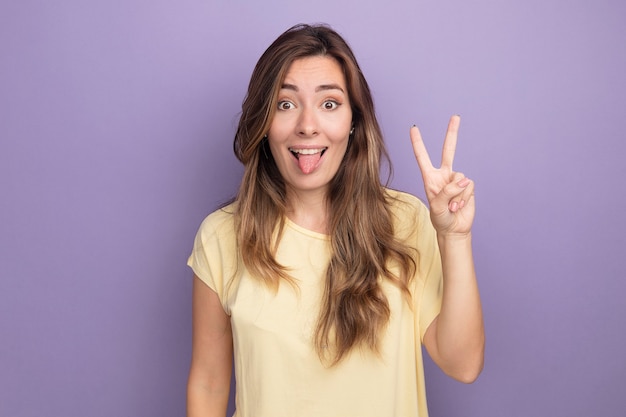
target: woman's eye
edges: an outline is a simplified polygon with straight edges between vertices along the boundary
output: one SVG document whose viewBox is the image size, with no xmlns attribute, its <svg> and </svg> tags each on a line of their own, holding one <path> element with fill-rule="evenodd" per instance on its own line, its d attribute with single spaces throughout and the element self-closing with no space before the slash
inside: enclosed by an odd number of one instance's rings
<svg viewBox="0 0 626 417">
<path fill-rule="evenodd" d="M 323 102 L 323 108 L 326 110 L 332 110 L 336 109 L 339 105 L 336 101 L 330 100 Z"/>
<path fill-rule="evenodd" d="M 281 110 L 289 110 L 293 108 L 293 103 L 292 103 L 288 101 L 280 101 L 278 104 L 278 109 Z"/>
</svg>

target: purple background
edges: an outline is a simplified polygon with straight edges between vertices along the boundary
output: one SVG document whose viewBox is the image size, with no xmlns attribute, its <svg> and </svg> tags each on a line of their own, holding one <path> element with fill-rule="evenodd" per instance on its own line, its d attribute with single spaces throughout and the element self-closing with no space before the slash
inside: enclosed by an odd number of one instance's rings
<svg viewBox="0 0 626 417">
<path fill-rule="evenodd" d="M 477 182 L 478 217 L 474 229 L 476 259 L 483 299 L 488 340 L 485 371 L 474 385 L 456 384 L 427 362 L 431 416 L 623 416 L 626 408 L 626 272 L 625 171 L 626 141 L 623 128 L 626 111 L 626 5 L 620 0 L 433 1 L 341 2 L 152 0 L 2 1 L 0 8 L 0 416 L 183 416 L 189 355 L 191 271 L 184 265 L 197 227 L 205 215 L 235 192 L 242 171 L 230 149 L 239 108 L 253 65 L 270 42 L 287 27 L 299 22 L 328 22 L 345 35 L 353 47 L 372 88 L 395 168 L 393 186 L 424 196 L 408 139 L 409 126 L 418 123 L 436 160 L 449 115 L 460 112 L 463 119 L 455 166 Z"/>
</svg>

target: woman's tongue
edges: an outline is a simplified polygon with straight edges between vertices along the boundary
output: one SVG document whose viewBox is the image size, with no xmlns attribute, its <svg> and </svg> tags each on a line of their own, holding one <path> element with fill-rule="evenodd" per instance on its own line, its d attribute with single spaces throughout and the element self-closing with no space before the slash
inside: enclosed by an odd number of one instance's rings
<svg viewBox="0 0 626 417">
<path fill-rule="evenodd" d="M 321 152 L 317 152 L 313 154 L 299 154 L 297 157 L 298 165 L 301 170 L 304 174 L 309 174 L 314 170 L 318 163 L 321 157 Z"/>
</svg>

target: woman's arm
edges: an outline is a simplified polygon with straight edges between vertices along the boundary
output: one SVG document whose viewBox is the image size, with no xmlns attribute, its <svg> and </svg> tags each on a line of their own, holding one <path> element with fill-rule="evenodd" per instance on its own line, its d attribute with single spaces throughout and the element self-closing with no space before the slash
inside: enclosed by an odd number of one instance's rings
<svg viewBox="0 0 626 417">
<path fill-rule="evenodd" d="M 472 256 L 471 235 L 450 237 L 438 237 L 442 260 L 442 266 L 444 278 L 442 307 L 439 314 L 427 329 L 424 338 L 424 344 L 433 361 L 448 375 L 462 382 L 471 383 L 476 379 L 482 370 L 483 365 L 485 340 L 481 305 Z"/>
<path fill-rule="evenodd" d="M 226 417 L 232 369 L 233 344 L 230 318 L 225 312 L 216 293 L 196 276 L 194 276 L 193 293 L 193 328 L 192 357 L 187 389 L 187 417 Z"/>
<path fill-rule="evenodd" d="M 441 167 L 437 168 L 433 167 L 418 129 L 414 126 L 411 130 L 411 137 L 416 158 L 420 168 L 430 208 L 431 220 L 436 231 L 441 256 L 443 275 L 443 296 L 441 310 L 424 335 L 424 344 L 433 361 L 446 373 L 456 379 L 465 382 L 473 382 L 479 375 L 483 367 L 485 339 L 481 305 L 472 253 L 471 230 L 475 213 L 474 182 L 452 169 L 460 119 L 457 115 L 450 119 L 443 149 Z"/>
</svg>

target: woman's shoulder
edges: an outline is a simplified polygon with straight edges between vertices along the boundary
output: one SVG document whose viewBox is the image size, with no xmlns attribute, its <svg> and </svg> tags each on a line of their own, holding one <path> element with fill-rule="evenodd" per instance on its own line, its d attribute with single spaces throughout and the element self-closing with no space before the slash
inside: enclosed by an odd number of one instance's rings
<svg viewBox="0 0 626 417">
<path fill-rule="evenodd" d="M 389 188 L 385 188 L 385 192 L 387 200 L 393 214 L 398 217 L 402 218 L 406 218 L 406 217 L 414 219 L 419 218 L 424 216 L 428 216 L 428 209 L 421 199 L 414 195 L 406 192 Z"/>
<path fill-rule="evenodd" d="M 199 228 L 199 232 L 204 235 L 216 235 L 233 234 L 235 233 L 234 226 L 234 216 L 236 208 L 236 203 L 231 203 L 217 209 L 204 218 Z"/>
</svg>

